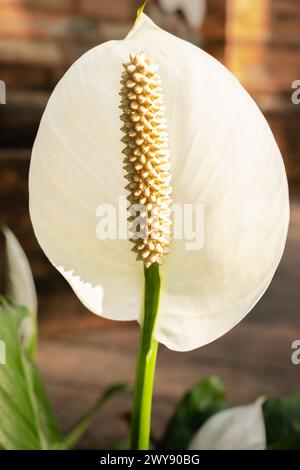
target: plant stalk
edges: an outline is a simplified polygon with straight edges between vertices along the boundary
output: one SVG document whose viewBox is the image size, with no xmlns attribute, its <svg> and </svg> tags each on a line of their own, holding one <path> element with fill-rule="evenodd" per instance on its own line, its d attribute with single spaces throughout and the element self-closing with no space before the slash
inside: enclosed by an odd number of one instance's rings
<svg viewBox="0 0 300 470">
<path fill-rule="evenodd" d="M 144 296 L 144 314 L 140 337 L 139 351 L 138 355 L 134 393 L 132 418 L 131 441 L 131 450 L 147 450 L 149 446 L 153 385 L 158 344 L 154 337 L 154 330 L 156 323 L 159 303 L 160 289 L 160 281 L 159 268 L 158 264 L 153 264 L 148 268 L 144 268 L 145 285 Z"/>
</svg>

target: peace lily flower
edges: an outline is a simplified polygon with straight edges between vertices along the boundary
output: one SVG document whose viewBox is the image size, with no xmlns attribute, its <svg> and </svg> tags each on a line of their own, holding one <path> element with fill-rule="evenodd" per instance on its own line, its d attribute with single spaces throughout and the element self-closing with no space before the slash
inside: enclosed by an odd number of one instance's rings
<svg viewBox="0 0 300 470">
<path fill-rule="evenodd" d="M 224 66 L 200 49 L 160 29 L 145 14 L 139 14 L 135 25 L 124 40 L 107 42 L 87 52 L 70 68 L 55 89 L 47 105 L 34 145 L 30 170 L 30 212 L 36 237 L 49 259 L 68 281 L 82 302 L 94 313 L 116 320 L 138 320 L 143 326 L 141 341 L 133 419 L 135 428 L 143 426 L 138 410 L 150 417 L 151 389 L 144 384 L 153 377 L 157 340 L 173 350 L 186 351 L 205 345 L 226 333 L 248 313 L 261 297 L 271 281 L 284 250 L 289 218 L 288 188 L 282 158 L 269 127 L 256 105 L 239 83 Z M 100 239 L 96 237 L 97 209 L 102 203 L 118 209 L 120 196 L 125 196 L 131 204 L 138 202 L 146 206 L 145 239 L 132 245 L 128 239 Z M 170 212 L 172 201 L 177 204 L 203 205 L 205 213 L 203 248 L 191 251 L 186 249 L 186 240 L 173 237 Z M 158 208 L 155 230 L 150 227 L 149 216 L 151 205 Z M 148 430 L 144 429 L 143 444 L 137 436 L 133 446 L 146 446 Z M 145 276 L 144 310 L 143 306 L 143 263 Z"/>
<path fill-rule="evenodd" d="M 264 398 L 259 398 L 255 403 L 248 405 L 234 407 L 217 413 L 207 420 L 193 438 L 189 446 L 189 450 L 266 450 L 266 432 L 262 408 Z"/>
</svg>

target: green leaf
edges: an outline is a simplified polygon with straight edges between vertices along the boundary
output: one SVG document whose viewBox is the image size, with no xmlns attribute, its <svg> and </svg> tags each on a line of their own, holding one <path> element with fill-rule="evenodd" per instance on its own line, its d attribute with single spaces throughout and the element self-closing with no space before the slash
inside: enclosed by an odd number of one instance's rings
<svg viewBox="0 0 300 470">
<path fill-rule="evenodd" d="M 228 404 L 222 384 L 217 377 L 212 377 L 202 381 L 189 390 L 177 407 L 175 413 L 168 424 L 164 435 L 159 444 L 159 448 L 172 450 L 179 449 L 186 449 L 192 438 L 206 420 L 214 414 L 226 408 Z"/>
<path fill-rule="evenodd" d="M 32 357 L 34 356 L 36 350 L 37 334 L 36 318 L 37 312 L 37 296 L 32 273 L 28 260 L 24 251 L 19 242 L 11 230 L 6 226 L 2 226 L 1 228 L 5 238 L 6 266 L 7 264 L 6 280 L 6 294 L 12 301 L 15 305 L 25 307 L 29 313 L 23 321 L 20 327 L 21 328 L 22 340 Z"/>
<path fill-rule="evenodd" d="M 111 398 L 117 394 L 123 392 L 128 389 L 128 385 L 124 383 L 120 383 L 112 386 L 105 390 L 101 396 L 87 412 L 75 425 L 68 434 L 64 437 L 64 448 L 70 449 L 74 447 L 80 440 L 91 424 L 96 415 L 106 402 Z"/>
<path fill-rule="evenodd" d="M 275 448 L 298 449 L 300 448 L 300 394 L 299 394 L 286 398 L 267 398 L 263 405 L 263 413 L 265 422 L 267 439 L 267 446 L 271 449 Z"/>
<path fill-rule="evenodd" d="M 39 375 L 28 353 L 23 347 L 19 332 L 22 321 L 27 317 L 28 313 L 24 308 L 14 306 L 4 299 L 0 297 L 0 339 L 5 346 L 6 358 L 6 363 L 0 365 L 0 448 L 10 450 L 49 449 L 54 443 L 62 441 L 62 437 Z"/>
</svg>

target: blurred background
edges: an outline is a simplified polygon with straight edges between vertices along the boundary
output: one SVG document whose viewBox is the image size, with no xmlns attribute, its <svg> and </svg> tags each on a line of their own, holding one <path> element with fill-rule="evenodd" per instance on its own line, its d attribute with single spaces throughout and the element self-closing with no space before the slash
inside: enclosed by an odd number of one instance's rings
<svg viewBox="0 0 300 470">
<path fill-rule="evenodd" d="M 137 325 L 106 321 L 91 314 L 81 305 L 67 284 L 45 258 L 34 237 L 28 213 L 28 197 L 27 182 L 31 148 L 45 104 L 56 83 L 71 63 L 90 48 L 104 41 L 123 38 L 131 27 L 140 2 L 133 0 L 0 0 L 0 79 L 6 83 L 6 104 L 0 104 L 0 221 L 6 222 L 19 238 L 29 258 L 34 274 L 39 296 L 39 316 L 40 338 L 38 362 L 63 429 L 68 428 L 75 418 L 95 400 L 101 389 L 114 381 L 133 379 L 138 335 Z M 159 26 L 201 47 L 225 64 L 238 78 L 256 101 L 270 124 L 283 155 L 290 184 L 292 217 L 287 248 L 283 260 L 267 293 L 247 318 L 223 338 L 199 350 L 187 353 L 174 353 L 161 346 L 158 360 L 153 417 L 155 435 L 160 435 L 175 404 L 187 388 L 205 376 L 216 374 L 223 380 L 232 404 L 248 403 L 264 393 L 276 395 L 300 392 L 300 367 L 291 363 L 292 341 L 300 338 L 300 275 L 299 271 L 300 251 L 300 104 L 292 103 L 293 83 L 300 78 L 300 0 L 149 0 L 146 11 Z M 87 448 L 107 447 L 128 434 L 127 422 L 121 417 L 130 409 L 130 394 L 115 400 L 96 420 L 80 446 Z M 0 269 L 3 273 L 3 249 L 1 245 L 0 254 Z"/>
</svg>

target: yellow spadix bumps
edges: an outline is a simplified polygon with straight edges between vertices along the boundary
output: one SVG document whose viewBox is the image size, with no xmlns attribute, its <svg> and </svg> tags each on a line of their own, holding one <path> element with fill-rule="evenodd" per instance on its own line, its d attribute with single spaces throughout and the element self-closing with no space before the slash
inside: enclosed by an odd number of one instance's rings
<svg viewBox="0 0 300 470">
<path fill-rule="evenodd" d="M 171 200 L 170 195 L 172 191 L 170 184 L 171 178 L 169 156 L 167 126 L 160 77 L 158 71 L 158 67 L 151 58 L 147 57 L 142 53 L 137 54 L 130 54 L 130 62 L 123 64 L 126 71 L 122 72 L 121 87 L 121 105 L 123 126 L 121 129 L 125 134 L 122 141 L 126 146 L 122 152 L 124 156 L 125 177 L 128 181 L 126 188 L 129 192 L 127 199 L 129 203 L 131 240 L 134 244 L 133 251 L 137 253 L 137 259 L 143 261 L 147 268 L 155 263 L 161 264 L 165 255 L 168 251 L 171 237 Z"/>
</svg>

